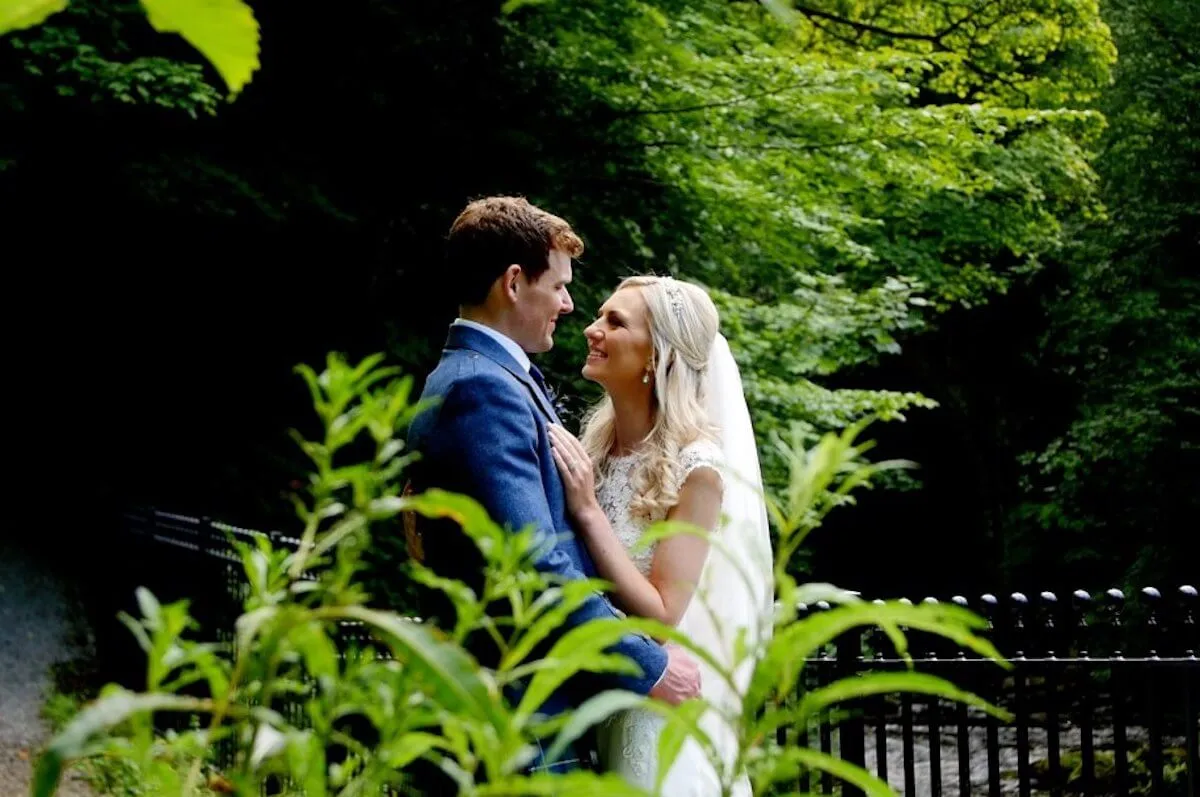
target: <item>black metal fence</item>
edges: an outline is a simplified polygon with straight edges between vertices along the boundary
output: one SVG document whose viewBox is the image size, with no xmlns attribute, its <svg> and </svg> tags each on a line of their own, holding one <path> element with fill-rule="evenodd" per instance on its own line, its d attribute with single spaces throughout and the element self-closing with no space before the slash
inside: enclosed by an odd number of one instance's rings
<svg viewBox="0 0 1200 797">
<path fill-rule="evenodd" d="M 1184 795 L 1200 797 L 1200 637 L 1196 588 L 1186 586 L 1165 590 L 1146 588 L 1130 595 L 1113 588 L 1099 593 L 957 596 L 950 599 L 981 614 L 990 623 L 986 635 L 1014 666 L 1006 670 L 949 642 L 913 631 L 909 651 L 916 670 L 937 675 L 1013 713 L 1012 722 L 1003 722 L 977 708 L 921 696 L 894 696 L 862 699 L 845 714 L 780 732 L 780 742 L 810 746 L 865 767 L 906 795 Z M 150 587 L 163 601 L 188 597 L 194 615 L 205 627 L 231 632 L 244 588 L 240 560 L 228 540 L 268 537 L 275 546 L 294 546 L 299 541 L 280 534 L 255 531 L 203 518 L 150 510 L 126 515 L 128 573 L 114 575 L 115 585 L 129 594 L 136 583 Z M 805 666 L 805 687 L 811 689 L 854 674 L 906 667 L 879 631 L 845 636 Z M 798 793 L 853 794 L 857 792 L 823 775 L 795 784 Z M 141 654 L 130 650 L 126 671 L 140 672 Z M 827 611 L 828 604 L 801 607 L 805 613 Z"/>
<path fill-rule="evenodd" d="M 905 795 L 1030 794 L 1071 795 L 1200 795 L 1197 731 L 1200 720 L 1200 650 L 1196 621 L 1197 590 L 1187 585 L 1167 594 L 1149 587 L 1130 597 L 1113 588 L 1096 596 L 1080 590 L 1062 598 L 1050 592 L 951 599 L 989 618 L 988 636 L 1014 666 L 1007 671 L 938 639 L 913 633 L 911 653 L 916 670 L 942 676 L 1014 714 L 1007 724 L 976 708 L 937 699 L 905 696 L 864 700 L 849 717 L 785 733 L 783 741 L 816 747 L 865 766 Z M 849 637 L 806 667 L 809 688 L 855 673 L 903 667 L 879 632 Z M 833 794 L 834 784 L 826 777 L 817 783 L 799 784 L 800 790 Z"/>
</svg>

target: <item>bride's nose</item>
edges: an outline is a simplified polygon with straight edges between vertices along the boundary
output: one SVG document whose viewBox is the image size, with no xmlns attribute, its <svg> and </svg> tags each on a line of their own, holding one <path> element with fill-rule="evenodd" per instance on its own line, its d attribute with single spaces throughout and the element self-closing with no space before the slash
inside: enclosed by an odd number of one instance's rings
<svg viewBox="0 0 1200 797">
<path fill-rule="evenodd" d="M 585 328 L 584 333 L 587 340 L 594 342 L 598 342 L 602 337 L 602 332 L 597 328 L 597 324 L 594 323 Z"/>
</svg>

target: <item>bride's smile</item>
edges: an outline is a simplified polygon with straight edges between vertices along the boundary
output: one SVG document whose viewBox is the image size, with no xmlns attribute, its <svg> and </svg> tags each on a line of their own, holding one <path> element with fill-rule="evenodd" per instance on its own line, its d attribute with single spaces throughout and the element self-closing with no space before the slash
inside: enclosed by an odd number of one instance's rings
<svg viewBox="0 0 1200 797">
<path fill-rule="evenodd" d="M 600 384 L 610 392 L 624 393 L 635 387 L 644 389 L 648 384 L 653 356 L 653 345 L 646 301 L 639 288 L 626 288 L 615 292 L 600 309 L 595 320 L 585 331 L 589 346 L 589 352 L 582 371 L 584 377 Z"/>
</svg>

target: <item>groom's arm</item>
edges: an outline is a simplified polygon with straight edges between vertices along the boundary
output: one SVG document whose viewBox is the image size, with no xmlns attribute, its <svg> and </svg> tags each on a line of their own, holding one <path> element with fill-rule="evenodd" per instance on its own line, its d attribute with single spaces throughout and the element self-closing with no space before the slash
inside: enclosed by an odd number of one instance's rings
<svg viewBox="0 0 1200 797">
<path fill-rule="evenodd" d="M 542 480 L 536 430 L 537 418 L 507 376 L 477 373 L 454 384 L 440 408 L 439 427 L 432 440 L 443 462 L 456 456 L 455 465 L 469 486 L 466 491 L 481 503 L 495 522 L 515 530 L 532 525 L 538 530 L 540 543 L 569 530 L 555 528 Z M 667 666 L 667 651 L 656 642 L 640 634 L 628 634 L 610 649 L 633 660 L 644 672 L 639 676 L 595 673 L 605 688 L 615 687 L 646 695 L 657 685 Z M 560 547 L 539 543 L 535 567 L 539 571 L 570 580 L 583 580 L 585 576 Z M 556 636 L 585 622 L 618 616 L 609 601 L 597 592 L 573 613 Z"/>
</svg>

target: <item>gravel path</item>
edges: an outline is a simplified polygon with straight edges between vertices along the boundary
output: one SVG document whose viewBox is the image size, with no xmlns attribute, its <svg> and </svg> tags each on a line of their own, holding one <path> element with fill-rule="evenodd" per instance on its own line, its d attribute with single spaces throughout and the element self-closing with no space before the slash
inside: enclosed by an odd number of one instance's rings
<svg viewBox="0 0 1200 797">
<path fill-rule="evenodd" d="M 48 730 L 39 713 L 49 688 L 49 668 L 56 662 L 68 659 L 74 654 L 69 641 L 71 606 L 65 586 L 41 558 L 34 556 L 4 540 L 0 540 L 0 796 L 15 797 L 28 793 L 33 760 L 48 737 Z M 86 797 L 92 793 L 83 783 L 68 776 L 60 787 L 59 794 L 65 797 Z"/>
</svg>

